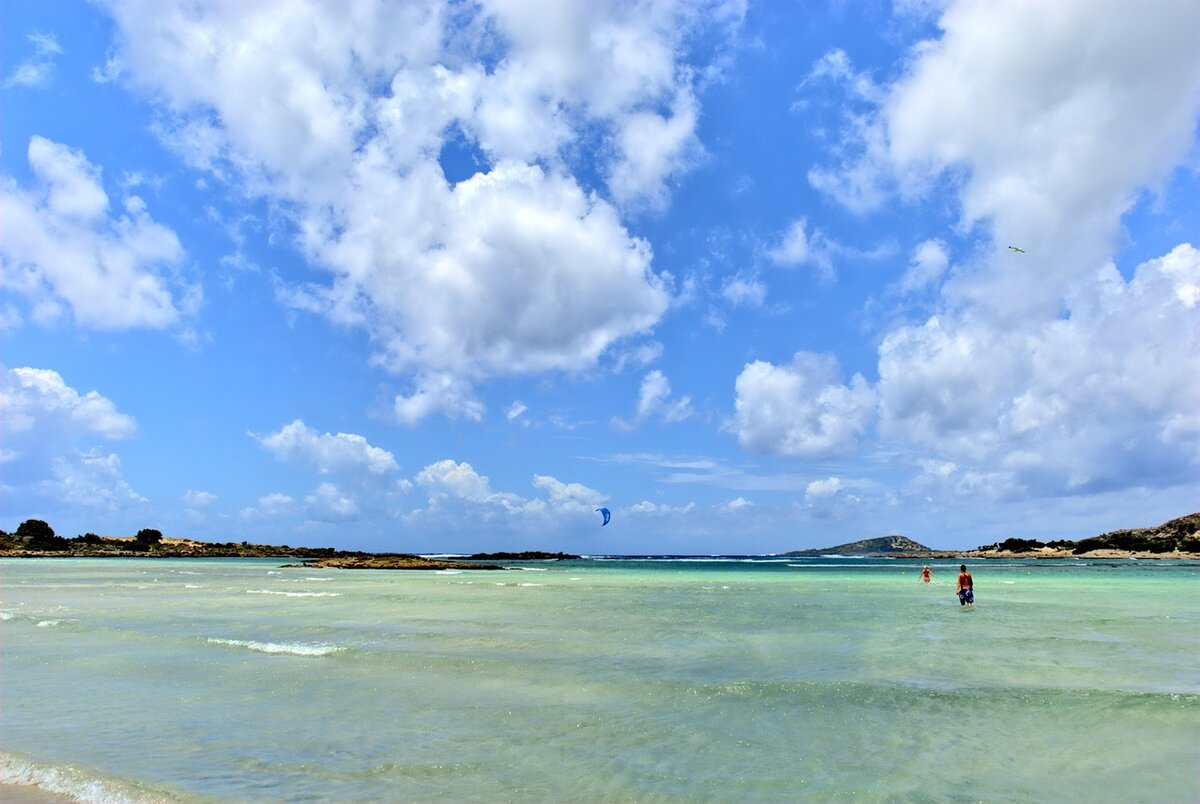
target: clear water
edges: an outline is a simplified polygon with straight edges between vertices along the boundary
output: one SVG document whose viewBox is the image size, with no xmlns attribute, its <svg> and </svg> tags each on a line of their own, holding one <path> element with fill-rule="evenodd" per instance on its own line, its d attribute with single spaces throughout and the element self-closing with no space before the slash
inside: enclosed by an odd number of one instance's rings
<svg viewBox="0 0 1200 804">
<path fill-rule="evenodd" d="M 279 569 L 275 560 L 0 560 L 0 776 L 93 800 L 790 800 L 794 799 L 1200 801 L 1200 566 L 1168 562 L 976 562 L 976 608 L 963 610 L 952 593 L 956 566 L 935 564 L 936 584 L 918 583 L 919 563 L 881 560 L 668 561 L 602 560 L 532 564 L 526 571 L 457 573 Z"/>
</svg>

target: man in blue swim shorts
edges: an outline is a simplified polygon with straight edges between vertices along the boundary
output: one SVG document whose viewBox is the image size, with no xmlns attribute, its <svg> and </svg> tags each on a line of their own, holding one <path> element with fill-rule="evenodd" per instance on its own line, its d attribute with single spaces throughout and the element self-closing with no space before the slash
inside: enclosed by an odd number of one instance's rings
<svg viewBox="0 0 1200 804">
<path fill-rule="evenodd" d="M 960 565 L 960 571 L 957 581 L 956 592 L 962 606 L 973 606 L 973 580 L 965 565 Z"/>
</svg>

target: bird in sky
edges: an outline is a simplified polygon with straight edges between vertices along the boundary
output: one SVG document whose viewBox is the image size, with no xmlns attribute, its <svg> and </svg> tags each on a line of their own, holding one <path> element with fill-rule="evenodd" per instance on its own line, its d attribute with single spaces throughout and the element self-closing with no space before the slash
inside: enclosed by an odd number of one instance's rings
<svg viewBox="0 0 1200 804">
<path fill-rule="evenodd" d="M 1021 253 L 1025 253 L 1025 249 L 1015 246 L 1009 244 L 1008 248 L 1015 252 Z"/>
</svg>

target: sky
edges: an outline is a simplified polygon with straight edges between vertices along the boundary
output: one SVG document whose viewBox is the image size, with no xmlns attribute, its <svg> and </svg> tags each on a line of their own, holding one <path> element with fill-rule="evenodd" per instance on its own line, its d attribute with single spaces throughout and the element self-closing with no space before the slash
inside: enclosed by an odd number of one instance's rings
<svg viewBox="0 0 1200 804">
<path fill-rule="evenodd" d="M 1105 0 L 624 1 L 122 0 L 2 0 L 0 153 L 0 528 L 43 518 L 60 534 L 129 535 L 146 526 L 193 539 L 428 553 L 539 549 L 595 554 L 777 553 L 899 533 L 936 548 L 968 548 L 1010 537 L 1075 539 L 1200 511 L 1200 3 Z"/>
</svg>

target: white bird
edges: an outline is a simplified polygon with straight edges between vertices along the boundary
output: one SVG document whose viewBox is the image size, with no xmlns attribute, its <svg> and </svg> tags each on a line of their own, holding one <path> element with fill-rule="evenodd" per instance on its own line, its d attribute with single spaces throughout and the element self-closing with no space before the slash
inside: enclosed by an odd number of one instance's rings
<svg viewBox="0 0 1200 804">
<path fill-rule="evenodd" d="M 1012 251 L 1020 253 L 1025 253 L 1024 249 L 1013 245 L 1009 245 L 1008 248 Z"/>
</svg>

